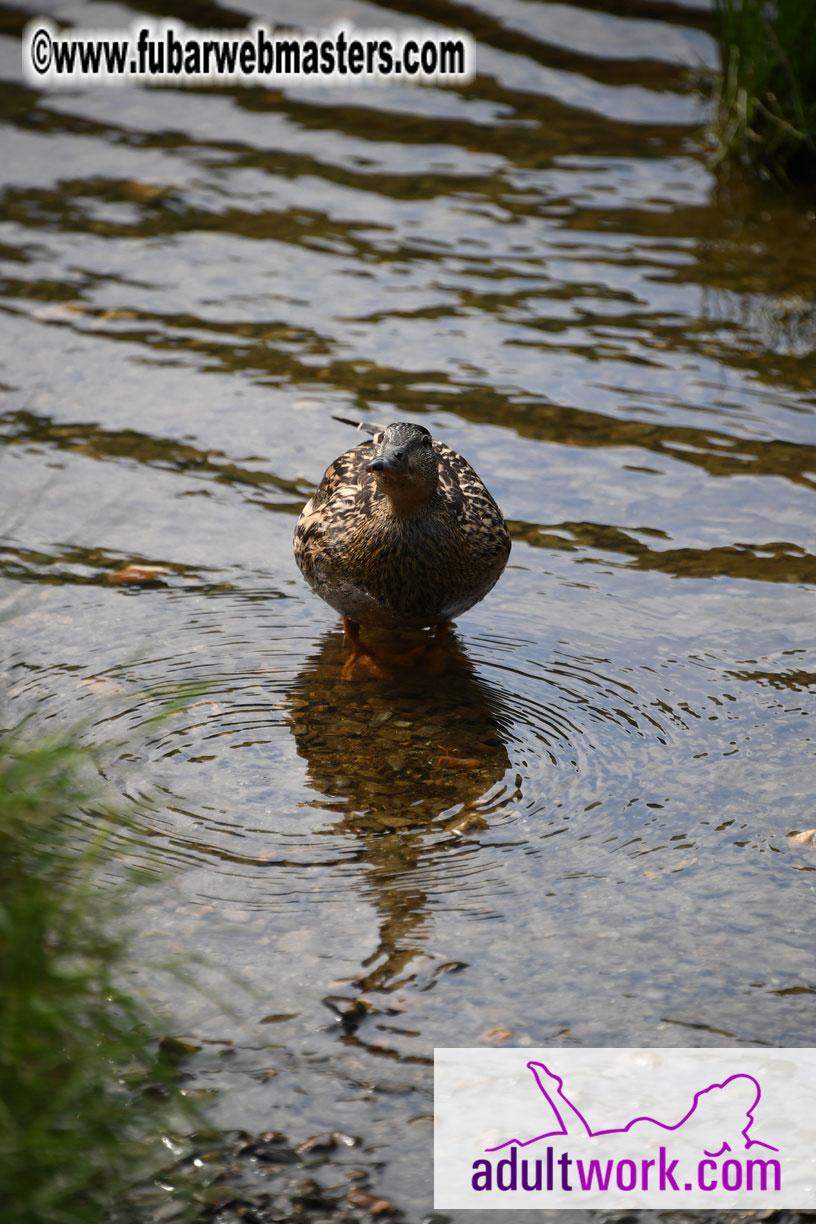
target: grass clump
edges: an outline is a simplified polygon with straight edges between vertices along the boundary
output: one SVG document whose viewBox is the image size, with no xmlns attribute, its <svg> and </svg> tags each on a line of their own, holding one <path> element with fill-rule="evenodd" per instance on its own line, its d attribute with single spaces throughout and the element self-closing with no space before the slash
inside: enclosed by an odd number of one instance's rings
<svg viewBox="0 0 816 1224">
<path fill-rule="evenodd" d="M 102 1224 L 150 1219 L 154 1208 L 164 1203 L 163 1219 L 184 1214 L 183 1200 L 158 1183 L 169 1154 L 163 1140 L 189 1111 L 173 1070 L 158 1048 L 155 1019 L 121 986 L 123 885 L 101 887 L 100 868 L 111 859 L 111 811 L 98 810 L 100 834 L 92 838 L 78 815 L 87 809 L 93 789 L 90 752 L 70 741 L 53 739 L 32 742 L 19 730 L 0 743 L 0 1198 L 3 1224 Z"/>
<path fill-rule="evenodd" d="M 717 115 L 714 134 L 717 146 L 715 163 L 734 156 L 762 175 L 786 184 L 816 183 L 816 0 L 715 0 L 723 68 L 717 99 Z"/>
</svg>

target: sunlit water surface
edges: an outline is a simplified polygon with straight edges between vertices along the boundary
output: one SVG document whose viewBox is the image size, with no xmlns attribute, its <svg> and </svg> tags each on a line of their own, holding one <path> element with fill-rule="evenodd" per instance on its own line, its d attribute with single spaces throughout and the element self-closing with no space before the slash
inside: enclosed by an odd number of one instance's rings
<svg viewBox="0 0 816 1224">
<path fill-rule="evenodd" d="M 478 76 L 466 88 L 84 89 L 41 94 L 20 83 L 18 39 L 33 2 L 3 12 L 2 423 L 3 580 L 10 722 L 37 703 L 46 725 L 81 723 L 138 823 L 122 852 L 174 874 L 138 901 L 137 960 L 182 959 L 202 992 L 145 972 L 144 984 L 203 1051 L 188 1063 L 199 1087 L 220 1087 L 219 1121 L 248 1131 L 281 1130 L 294 1139 L 337 1128 L 363 1140 L 349 1159 L 376 1169 L 376 1187 L 417 1222 L 430 1208 L 431 1050 L 446 1045 L 813 1045 L 816 983 L 812 947 L 815 851 L 791 847 L 787 834 L 816 825 L 812 735 L 816 448 L 813 348 L 816 223 L 803 201 L 740 188 L 707 170 L 699 129 L 708 114 L 693 79 L 717 63 L 707 8 L 650 3 L 573 7 L 520 0 L 436 6 L 428 17 L 473 33 Z M 456 628 L 466 665 L 437 678 L 409 668 L 385 681 L 340 682 L 344 647 L 337 619 L 307 590 L 290 553 L 295 518 L 329 460 L 357 439 L 332 413 L 373 421 L 418 420 L 469 458 L 504 508 L 515 542 L 501 585 Z M 416 26 L 416 8 L 288 1 L 274 18 L 318 29 L 342 17 L 376 29 Z M 48 14 L 85 28 L 126 27 L 142 9 L 56 0 Z M 269 12 L 250 3 L 190 6 L 189 20 L 232 27 Z M 152 583 L 118 581 L 127 564 L 159 566 Z"/>
</svg>

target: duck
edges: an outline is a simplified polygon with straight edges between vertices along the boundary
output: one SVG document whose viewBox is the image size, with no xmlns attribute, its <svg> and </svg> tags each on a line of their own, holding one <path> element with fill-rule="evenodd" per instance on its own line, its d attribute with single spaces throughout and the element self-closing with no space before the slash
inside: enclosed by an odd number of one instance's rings
<svg viewBox="0 0 816 1224">
<path fill-rule="evenodd" d="M 301 512 L 293 538 L 296 562 L 312 590 L 340 615 L 351 650 L 342 670 L 343 678 L 353 678 L 358 661 L 365 662 L 370 675 L 383 674 L 371 650 L 360 640 L 360 628 L 434 628 L 436 641 L 443 643 L 453 621 L 484 598 L 500 578 L 510 554 L 511 540 L 501 511 L 481 479 L 464 458 L 418 423 L 396 422 L 384 428 L 368 426 L 374 436 L 343 453 L 328 466 L 320 484 Z"/>
</svg>

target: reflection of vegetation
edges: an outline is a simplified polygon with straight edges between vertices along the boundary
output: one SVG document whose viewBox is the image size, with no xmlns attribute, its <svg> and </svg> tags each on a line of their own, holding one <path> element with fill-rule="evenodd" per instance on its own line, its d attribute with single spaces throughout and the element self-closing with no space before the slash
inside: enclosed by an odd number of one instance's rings
<svg viewBox="0 0 816 1224">
<path fill-rule="evenodd" d="M 718 160 L 735 153 L 744 161 L 784 181 L 814 180 L 816 172 L 816 0 L 776 0 L 771 5 L 764 0 L 715 0 L 719 16 L 723 75 L 718 98 Z"/>
<path fill-rule="evenodd" d="M 5 445 L 40 446 L 55 446 L 62 452 L 82 455 L 95 460 L 124 459 L 137 461 L 147 467 L 198 476 L 207 481 L 264 491 L 268 489 L 281 492 L 296 499 L 302 499 L 307 493 L 297 483 L 281 479 L 260 466 L 261 460 L 230 461 L 221 451 L 203 451 L 187 443 L 182 443 L 172 438 L 155 437 L 134 429 L 106 430 L 91 422 L 61 424 L 49 417 L 21 410 L 0 415 L 0 436 Z"/>
<path fill-rule="evenodd" d="M 564 522 L 549 526 L 509 519 L 508 526 L 512 539 L 523 540 L 531 546 L 566 551 L 598 550 L 601 554 L 623 554 L 633 558 L 623 564 L 630 568 L 666 573 L 673 577 L 700 578 L 728 577 L 749 580 L 798 584 L 816 582 L 816 559 L 796 544 L 778 541 L 703 548 L 651 547 L 637 536 L 667 541 L 669 537 L 657 529 L 643 527 L 626 530 L 607 524 Z M 582 558 L 585 563 L 599 564 L 602 558 L 589 556 Z M 607 558 L 602 559 L 606 565 L 614 564 Z"/>
<path fill-rule="evenodd" d="M 110 859 L 110 836 L 104 832 L 80 851 L 74 815 L 88 804 L 89 787 L 82 780 L 90 762 L 85 751 L 66 741 L 25 742 L 17 732 L 0 745 L 0 1062 L 0 1183 L 4 1224 L 91 1224 L 112 1218 L 123 1221 L 147 1218 L 170 1195 L 153 1180 L 168 1156 L 162 1140 L 185 1104 L 171 1063 L 150 1035 L 155 1026 L 144 1008 L 118 984 L 123 938 L 116 934 L 116 915 L 121 903 L 121 888 L 99 888 L 98 868 Z"/>
</svg>

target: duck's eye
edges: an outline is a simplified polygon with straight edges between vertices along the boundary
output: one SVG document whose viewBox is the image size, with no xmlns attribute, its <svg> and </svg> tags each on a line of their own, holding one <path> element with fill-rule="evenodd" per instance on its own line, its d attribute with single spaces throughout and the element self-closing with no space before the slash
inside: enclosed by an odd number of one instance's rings
<svg viewBox="0 0 816 1224">
<path fill-rule="evenodd" d="M 432 440 L 430 436 L 431 435 L 427 435 L 422 438 L 422 445 L 426 447 L 431 445 Z"/>
</svg>

